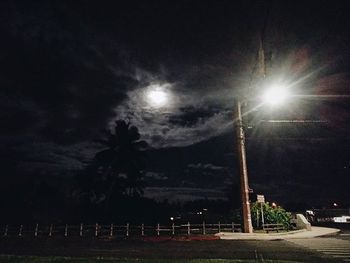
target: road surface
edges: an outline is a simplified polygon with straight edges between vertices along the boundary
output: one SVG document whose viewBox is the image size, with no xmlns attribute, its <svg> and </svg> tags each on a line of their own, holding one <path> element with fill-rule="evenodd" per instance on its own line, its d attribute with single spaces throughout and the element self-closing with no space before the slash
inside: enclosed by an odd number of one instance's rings
<svg viewBox="0 0 350 263">
<path fill-rule="evenodd" d="M 252 241 L 227 240 L 193 241 L 173 241 L 149 242 L 130 240 L 118 240 L 111 241 L 88 239 L 83 240 L 58 238 L 51 239 L 45 238 L 30 239 L 22 238 L 0 238 L 0 254 L 15 255 L 63 256 L 82 257 L 125 258 L 145 258 L 180 259 L 203 258 L 230 259 L 248 259 L 263 262 L 268 259 L 273 260 L 286 260 L 300 262 L 340 262 L 338 258 L 322 253 L 311 247 L 306 246 L 302 243 L 279 240 L 271 241 Z M 331 240 L 339 240 L 332 237 Z M 330 240 L 325 239 L 326 243 Z"/>
<path fill-rule="evenodd" d="M 28 255 L 51 256 L 92 257 L 114 258 L 175 259 L 188 259 L 199 258 L 206 259 L 210 258 L 221 259 L 246 259 L 253 260 L 257 262 L 263 262 L 267 260 L 280 260 L 300 262 L 330 263 L 335 262 L 350 262 L 350 244 L 349 233 L 346 229 L 339 234 L 334 236 L 305 239 L 281 240 L 267 240 L 263 241 L 251 240 L 214 240 L 192 241 L 176 241 L 166 240 L 160 241 L 124 240 L 113 240 L 88 238 L 40 237 L 35 238 L 31 237 L 0 237 L 0 254 L 5 255 Z"/>
</svg>

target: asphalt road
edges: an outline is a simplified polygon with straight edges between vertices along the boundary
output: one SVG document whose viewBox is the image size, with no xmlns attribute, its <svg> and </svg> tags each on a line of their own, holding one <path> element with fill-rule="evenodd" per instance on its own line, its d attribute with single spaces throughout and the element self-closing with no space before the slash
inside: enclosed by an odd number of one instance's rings
<svg viewBox="0 0 350 263">
<path fill-rule="evenodd" d="M 341 231 L 337 237 L 337 238 L 341 239 L 348 240 L 350 241 L 350 230 L 344 230 L 346 231 Z"/>
<path fill-rule="evenodd" d="M 347 224 L 341 223 L 324 223 L 322 224 L 318 224 L 318 226 L 322 226 L 326 227 L 337 228 L 341 230 L 339 234 L 340 235 L 334 236 L 339 239 L 350 240 L 350 223 L 345 223 Z"/>
<path fill-rule="evenodd" d="M 350 262 L 350 241 L 337 238 L 329 237 L 322 237 L 324 238 L 301 239 L 294 239 L 289 241 L 295 244 L 311 250 L 338 261 L 339 262 Z"/>
<path fill-rule="evenodd" d="M 328 223 L 326 224 L 318 224 L 321 226 L 328 227 L 337 228 L 341 230 L 337 235 L 325 236 L 316 238 L 308 239 L 294 239 L 289 241 L 302 247 L 331 258 L 339 262 L 350 262 L 350 224 L 344 224 Z"/>
<path fill-rule="evenodd" d="M 308 239 L 261 241 L 247 240 L 214 240 L 192 241 L 177 241 L 167 240 L 159 241 L 125 240 L 115 240 L 87 238 L 41 237 L 0 237 L 0 254 L 21 255 L 56 256 L 116 258 L 171 259 L 213 258 L 218 259 L 247 259 L 262 263 L 266 260 L 281 260 L 301 262 L 350 262 L 350 228 L 341 226 L 342 230 L 340 234 L 333 236 Z"/>
<path fill-rule="evenodd" d="M 268 259 L 273 260 L 284 260 L 300 262 L 340 262 L 338 259 L 328 255 L 293 242 L 280 240 L 272 241 L 249 241 L 227 240 L 193 241 L 172 241 L 150 242 L 131 240 L 112 240 L 114 241 L 88 239 L 40 238 L 33 239 L 19 238 L 8 238 L 0 238 L 0 254 L 21 255 L 58 256 L 87 257 L 119 258 L 180 259 L 204 258 L 227 259 L 249 259 L 258 262 L 263 262 Z"/>
</svg>

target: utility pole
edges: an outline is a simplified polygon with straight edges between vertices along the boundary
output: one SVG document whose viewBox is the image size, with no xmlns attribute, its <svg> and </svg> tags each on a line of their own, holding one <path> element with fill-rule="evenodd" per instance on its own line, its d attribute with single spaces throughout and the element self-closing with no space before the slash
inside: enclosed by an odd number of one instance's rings
<svg viewBox="0 0 350 263">
<path fill-rule="evenodd" d="M 258 74 L 259 78 L 265 78 L 266 76 L 266 70 L 265 59 L 265 55 L 263 46 L 263 42 L 262 35 L 259 42 L 258 60 L 258 65 L 259 63 L 258 70 Z"/>
<path fill-rule="evenodd" d="M 241 196 L 242 206 L 243 228 L 243 233 L 252 233 L 253 231 L 251 216 L 249 196 L 248 173 L 246 160 L 245 137 L 244 129 L 243 125 L 241 109 L 241 101 L 238 99 L 236 99 L 235 104 L 234 119 L 236 126 L 235 128 L 236 132 L 236 138 L 238 158 L 239 163 L 240 177 L 240 182 Z"/>
<path fill-rule="evenodd" d="M 252 233 L 253 231 L 251 215 L 250 206 L 249 194 L 248 173 L 246 157 L 245 134 L 243 122 L 242 117 L 242 101 L 239 97 L 235 101 L 234 119 L 236 134 L 237 151 L 239 164 L 240 180 L 240 187 L 242 207 L 243 227 L 243 233 Z M 265 79 L 266 75 L 265 55 L 263 42 L 264 40 L 265 31 L 268 18 L 268 12 L 267 12 L 262 30 L 259 41 L 258 60 L 258 72 L 254 72 L 257 76 L 258 83 L 261 83 Z"/>
</svg>

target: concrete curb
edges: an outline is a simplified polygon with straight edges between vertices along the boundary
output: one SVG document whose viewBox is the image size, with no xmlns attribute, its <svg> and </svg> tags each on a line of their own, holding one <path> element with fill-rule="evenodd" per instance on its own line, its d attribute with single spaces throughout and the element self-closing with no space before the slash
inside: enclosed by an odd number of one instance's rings
<svg viewBox="0 0 350 263">
<path fill-rule="evenodd" d="M 309 238 L 313 238 L 328 235 L 333 235 L 337 234 L 341 230 L 333 228 L 319 227 L 312 226 L 310 231 L 305 230 L 305 229 L 287 232 L 279 233 L 236 233 L 222 232 L 214 234 L 222 239 L 229 240 L 276 240 L 295 239 L 302 238 L 300 239 Z"/>
</svg>

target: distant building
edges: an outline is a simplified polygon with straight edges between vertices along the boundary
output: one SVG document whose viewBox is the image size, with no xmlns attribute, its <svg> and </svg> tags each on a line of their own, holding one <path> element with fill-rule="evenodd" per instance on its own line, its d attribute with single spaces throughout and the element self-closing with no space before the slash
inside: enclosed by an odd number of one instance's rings
<svg viewBox="0 0 350 263">
<path fill-rule="evenodd" d="M 338 217 L 333 217 L 333 222 L 338 223 L 350 223 L 350 216 L 342 216 Z"/>
<path fill-rule="evenodd" d="M 326 209 L 318 209 L 306 210 L 306 218 L 311 222 L 327 222 L 346 223 L 350 223 L 350 213 L 349 209 L 339 209 L 335 208 L 329 209 L 324 208 Z"/>
</svg>

